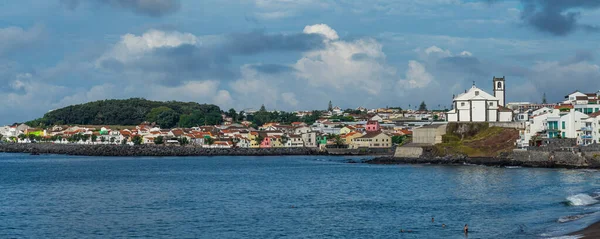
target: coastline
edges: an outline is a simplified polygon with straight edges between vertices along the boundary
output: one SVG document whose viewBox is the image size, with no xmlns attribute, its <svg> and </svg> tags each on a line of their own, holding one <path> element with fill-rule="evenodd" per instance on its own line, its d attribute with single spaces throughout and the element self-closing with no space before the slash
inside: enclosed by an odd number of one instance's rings
<svg viewBox="0 0 600 239">
<path fill-rule="evenodd" d="M 390 154 L 371 150 L 359 153 L 352 151 L 343 152 L 337 151 L 332 152 L 322 151 L 317 148 L 298 147 L 292 148 L 205 148 L 189 146 L 139 145 L 132 146 L 128 145 L 116 145 L 102 144 L 90 145 L 68 144 L 32 143 L 25 144 L 13 143 L 0 143 L 0 153 L 16 153 L 39 154 L 71 155 L 78 156 L 90 156 L 123 157 L 152 156 L 160 157 L 165 156 L 271 156 L 304 155 L 355 156 L 382 157 Z"/>
<path fill-rule="evenodd" d="M 541 168 L 556 168 L 579 169 L 600 169 L 600 163 L 596 162 L 593 162 L 589 164 L 584 164 L 580 162 L 575 162 L 555 160 L 534 161 L 526 160 L 519 160 L 509 157 L 475 157 L 453 156 L 446 157 L 416 158 L 381 157 L 377 157 L 364 162 L 370 164 L 392 165 L 403 164 L 421 164 L 444 165 L 476 165 L 502 167 L 518 167 Z"/>
<path fill-rule="evenodd" d="M 580 238 L 585 239 L 600 238 L 600 221 L 597 222 L 591 225 L 586 228 L 579 231 L 574 232 L 569 234 L 571 236 L 583 236 Z"/>
</svg>

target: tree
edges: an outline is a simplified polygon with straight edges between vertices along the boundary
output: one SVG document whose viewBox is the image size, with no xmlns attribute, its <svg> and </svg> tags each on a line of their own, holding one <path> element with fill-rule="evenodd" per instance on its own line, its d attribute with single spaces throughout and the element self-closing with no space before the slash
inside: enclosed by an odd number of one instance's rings
<svg viewBox="0 0 600 239">
<path fill-rule="evenodd" d="M 106 138 L 105 137 L 101 137 L 100 140 L 103 144 L 106 140 Z"/>
<path fill-rule="evenodd" d="M 28 137 L 24 134 L 19 134 L 18 137 L 22 142 L 24 140 Z"/>
<path fill-rule="evenodd" d="M 165 106 L 159 106 L 161 107 L 152 108 L 148 114 L 146 116 L 146 120 L 150 122 L 157 122 L 158 118 L 158 117 L 161 113 L 169 111 L 173 111 L 174 110 L 170 108 Z"/>
<path fill-rule="evenodd" d="M 32 134 L 31 134 L 27 135 L 27 136 L 30 141 L 30 142 L 34 142 L 36 138 L 36 135 Z"/>
<path fill-rule="evenodd" d="M 132 140 L 133 144 L 136 145 L 141 145 L 143 141 L 143 138 L 141 136 L 137 135 L 133 137 Z"/>
<path fill-rule="evenodd" d="M 163 136 L 159 136 L 154 139 L 154 143 L 157 145 L 162 145 L 164 142 L 164 138 Z"/>
<path fill-rule="evenodd" d="M 419 107 L 419 111 L 427 111 L 427 106 L 423 100 Z"/>
<path fill-rule="evenodd" d="M 185 145 L 189 144 L 189 141 L 187 137 L 182 137 L 178 139 L 178 143 L 179 142 L 181 146 L 185 146 Z"/>
<path fill-rule="evenodd" d="M 179 122 L 180 118 L 179 114 L 173 110 L 167 110 L 169 111 L 164 111 L 159 114 L 158 115 L 155 122 L 163 128 L 171 128 L 173 127 Z"/>
<path fill-rule="evenodd" d="M 87 142 L 89 140 L 90 136 L 91 135 L 82 135 L 81 138 L 84 142 Z"/>
<path fill-rule="evenodd" d="M 542 104 L 547 104 L 547 102 L 546 93 L 543 93 Z"/>
<path fill-rule="evenodd" d="M 91 137 L 92 143 L 96 143 L 97 141 L 97 135 L 93 134 Z"/>
<path fill-rule="evenodd" d="M 214 139 L 210 137 L 206 137 L 204 140 L 204 143 L 208 145 L 213 145 L 214 143 Z"/>
<path fill-rule="evenodd" d="M 265 108 L 264 104 L 262 104 L 259 110 L 259 112 L 267 112 L 266 108 Z"/>
<path fill-rule="evenodd" d="M 329 101 L 327 110 L 330 112 L 333 111 L 333 106 L 331 101 Z"/>
<path fill-rule="evenodd" d="M 111 137 L 110 140 L 111 143 L 115 143 L 115 139 L 116 141 L 115 137 Z M 125 140 L 124 140 L 125 142 L 127 141 Z"/>
<path fill-rule="evenodd" d="M 335 145 L 339 148 L 343 146 L 344 144 L 344 142 L 340 135 L 335 135 L 334 138 L 334 145 Z"/>
<path fill-rule="evenodd" d="M 392 137 L 392 143 L 395 144 L 403 144 L 401 143 L 405 140 L 406 136 L 402 136 L 396 135 Z"/>
<path fill-rule="evenodd" d="M 127 144 L 128 140 L 128 137 L 126 137 L 121 140 L 121 144 L 123 145 Z"/>
<path fill-rule="evenodd" d="M 231 108 L 231 110 L 230 108 L 226 115 L 229 117 L 231 117 L 233 121 L 237 121 L 238 116 L 235 110 L 236 109 Z"/>
</svg>

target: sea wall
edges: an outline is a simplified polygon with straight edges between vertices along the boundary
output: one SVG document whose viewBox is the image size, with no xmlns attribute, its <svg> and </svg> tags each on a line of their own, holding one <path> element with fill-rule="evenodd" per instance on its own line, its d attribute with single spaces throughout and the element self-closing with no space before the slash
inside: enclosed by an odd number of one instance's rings
<svg viewBox="0 0 600 239">
<path fill-rule="evenodd" d="M 455 155 L 447 154 L 442 156 L 432 147 L 425 146 L 423 147 L 402 147 L 397 149 L 394 157 L 381 157 L 367 161 L 367 163 L 376 164 L 472 164 L 492 166 L 511 166 L 534 167 L 559 168 L 600 168 L 600 149 L 595 151 L 574 150 L 566 151 L 549 151 L 539 150 L 535 151 L 529 150 L 516 150 L 510 153 L 503 153 L 496 157 L 468 157 L 465 155 Z"/>
<path fill-rule="evenodd" d="M 0 143 L 0 152 L 17 153 L 54 154 L 92 156 L 218 156 L 222 155 L 241 156 L 300 155 L 313 155 L 326 154 L 315 148 L 246 148 L 224 149 L 215 149 L 191 147 L 171 146 L 141 145 L 134 146 L 124 145 L 86 145 L 64 144 L 44 144 L 46 143 L 34 144 Z"/>
</svg>

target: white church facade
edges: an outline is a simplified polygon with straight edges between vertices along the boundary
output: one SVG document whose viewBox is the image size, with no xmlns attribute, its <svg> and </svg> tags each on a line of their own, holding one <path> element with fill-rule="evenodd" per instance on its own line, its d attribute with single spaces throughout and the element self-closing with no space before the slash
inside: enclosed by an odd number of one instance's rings
<svg viewBox="0 0 600 239">
<path fill-rule="evenodd" d="M 447 112 L 447 118 L 448 122 L 511 122 L 513 119 L 513 111 L 503 106 L 505 103 L 505 77 L 499 78 L 493 77 L 493 96 L 477 87 L 473 84 L 472 88 L 457 96 L 453 100 L 452 110 Z"/>
</svg>

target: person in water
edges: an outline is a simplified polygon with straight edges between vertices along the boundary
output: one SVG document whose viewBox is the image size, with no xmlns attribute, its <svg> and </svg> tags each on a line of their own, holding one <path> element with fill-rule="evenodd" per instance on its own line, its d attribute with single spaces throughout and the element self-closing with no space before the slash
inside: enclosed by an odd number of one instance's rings
<svg viewBox="0 0 600 239">
<path fill-rule="evenodd" d="M 442 224 L 442 228 L 445 228 L 447 226 L 444 224 Z"/>
<path fill-rule="evenodd" d="M 433 224 L 434 220 L 434 217 L 432 217 L 431 221 Z"/>
<path fill-rule="evenodd" d="M 468 224 L 465 224 L 464 229 L 463 230 L 465 234 L 468 234 L 468 229 L 469 231 Z"/>
</svg>

